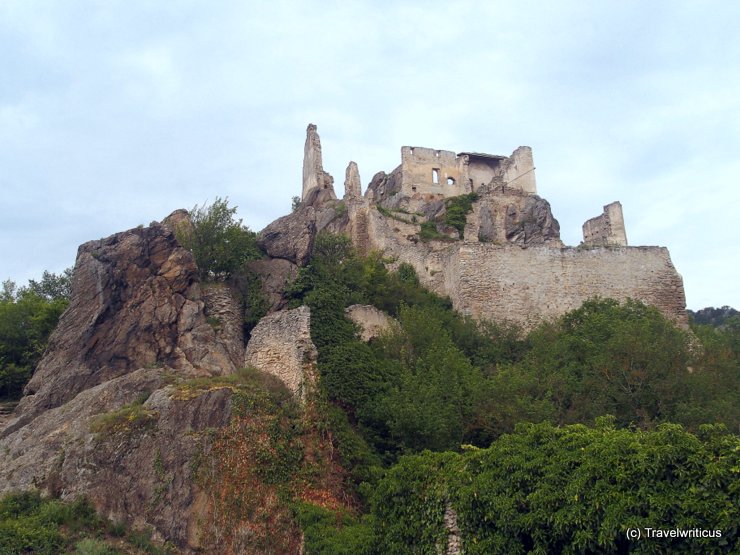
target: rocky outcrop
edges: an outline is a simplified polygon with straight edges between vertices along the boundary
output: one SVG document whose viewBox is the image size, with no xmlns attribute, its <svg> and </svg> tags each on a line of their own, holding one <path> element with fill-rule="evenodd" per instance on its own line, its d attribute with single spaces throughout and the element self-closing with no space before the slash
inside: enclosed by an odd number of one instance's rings
<svg viewBox="0 0 740 555">
<path fill-rule="evenodd" d="M 45 354 L 24 392 L 25 396 L 16 410 L 16 416 L 3 433 L 16 429 L 32 419 L 41 412 L 61 405 L 82 391 L 140 368 L 164 366 L 187 375 L 207 375 L 232 373 L 234 368 L 227 351 L 206 319 L 194 259 L 190 253 L 178 245 L 171 230 L 155 222 L 150 227 L 133 229 L 107 238 L 83 244 L 78 251 L 70 304 L 51 337 Z"/>
<path fill-rule="evenodd" d="M 382 311 L 371 305 L 351 305 L 345 309 L 346 316 L 360 327 L 360 337 L 362 341 L 368 342 L 380 336 L 388 330 L 394 325 L 395 320 Z"/>
<path fill-rule="evenodd" d="M 395 209 L 399 207 L 404 199 L 401 192 L 402 188 L 402 184 L 401 167 L 399 166 L 389 174 L 382 171 L 375 174 L 368 186 L 365 196 L 367 199 L 388 209 Z"/>
<path fill-rule="evenodd" d="M 307 205 L 315 205 L 326 200 L 336 199 L 336 195 L 333 188 L 333 177 L 323 169 L 321 144 L 316 125 L 310 123 L 307 128 L 304 150 L 303 173 L 302 204 Z M 309 198 L 309 194 L 314 195 Z"/>
<path fill-rule="evenodd" d="M 517 190 L 506 190 L 499 188 L 480 196 L 465 232 L 465 237 L 477 237 L 480 242 L 491 242 L 501 244 L 510 243 L 524 245 L 549 244 L 553 246 L 561 246 L 558 221 L 553 217 L 549 203 L 539 196 L 526 194 Z"/>
<path fill-rule="evenodd" d="M 318 352 L 310 337 L 310 308 L 303 306 L 292 310 L 287 310 L 271 314 L 262 319 L 253 330 L 246 351 L 245 364 L 277 377 L 297 396 L 305 401 L 315 384 L 316 376 L 316 363 Z"/>
<path fill-rule="evenodd" d="M 189 212 L 184 209 L 177 209 L 163 219 L 161 223 L 171 231 L 177 235 L 179 233 L 189 234 L 193 228 Z"/>
<path fill-rule="evenodd" d="M 298 267 L 293 263 L 287 260 L 275 258 L 276 259 L 263 259 L 249 262 L 247 266 L 248 271 L 252 272 L 260 278 L 261 288 L 261 293 L 267 301 L 269 305 L 269 313 L 284 308 L 287 302 L 284 297 L 287 286 L 293 282 L 298 274 Z"/>
<path fill-rule="evenodd" d="M 205 507 L 198 502 L 199 492 L 194 475 L 198 458 L 208 446 L 209 431 L 229 425 L 231 389 L 225 387 L 205 389 L 186 396 L 175 386 L 166 385 L 168 374 L 161 369 L 140 369 L 82 391 L 64 405 L 46 411 L 24 427 L 15 431 L 0 441 L 0 492 L 37 489 L 71 500 L 84 494 L 101 514 L 115 522 L 126 522 L 129 526 L 153 530 L 155 539 L 168 539 L 185 552 L 197 545 Z"/>
<path fill-rule="evenodd" d="M 270 257 L 284 259 L 300 266 L 306 265 L 310 257 L 316 232 L 316 210 L 311 206 L 305 206 L 286 216 L 281 217 L 270 224 L 259 233 L 257 239 L 258 246 L 267 253 Z"/>
<path fill-rule="evenodd" d="M 345 190 L 344 199 L 358 199 L 362 196 L 361 189 L 361 183 L 357 164 L 353 161 L 351 161 L 346 169 L 345 186 Z"/>
</svg>

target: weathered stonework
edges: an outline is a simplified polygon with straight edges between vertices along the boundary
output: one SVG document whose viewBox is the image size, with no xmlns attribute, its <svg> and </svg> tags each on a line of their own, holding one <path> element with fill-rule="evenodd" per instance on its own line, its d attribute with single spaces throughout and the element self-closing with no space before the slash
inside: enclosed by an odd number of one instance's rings
<svg viewBox="0 0 740 555">
<path fill-rule="evenodd" d="M 436 292 L 450 297 L 455 308 L 476 318 L 516 322 L 528 330 L 544 319 L 555 318 L 570 310 L 576 309 L 586 300 L 594 296 L 609 297 L 621 300 L 632 298 L 656 306 L 664 315 L 682 325 L 687 326 L 683 282 L 672 263 L 667 249 L 663 247 L 613 247 L 589 248 L 561 247 L 558 239 L 538 245 L 499 244 L 480 242 L 474 239 L 462 241 L 420 243 L 414 234 L 419 228 L 384 216 L 371 207 L 368 211 L 368 231 L 363 249 L 378 249 L 396 260 L 396 265 L 405 261 L 415 268 L 422 284 Z"/>
<path fill-rule="evenodd" d="M 621 203 L 617 201 L 605 206 L 602 215 L 588 220 L 583 225 L 583 244 L 589 246 L 606 246 L 610 245 L 619 246 L 627 246 L 627 241 Z"/>
<path fill-rule="evenodd" d="M 316 380 L 316 362 L 318 354 L 310 336 L 310 309 L 305 306 L 294 309 L 277 312 L 264 317 L 252 331 L 251 337 L 246 349 L 245 364 L 277 377 L 298 397 L 305 401 Z"/>
<path fill-rule="evenodd" d="M 402 147 L 401 178 L 401 191 L 403 195 L 412 198 L 446 198 L 473 192 L 492 183 L 502 185 L 529 194 L 537 194 L 532 153 L 530 147 L 520 147 L 514 151 L 510 157 L 472 152 L 462 152 L 456 155 L 454 152 L 420 147 Z"/>
<path fill-rule="evenodd" d="M 202 294 L 204 302 L 205 315 L 208 322 L 214 330 L 217 337 L 225 347 L 235 368 L 241 367 L 244 356 L 244 340 L 243 325 L 244 321 L 242 304 L 228 285 L 224 283 L 211 283 L 202 285 Z"/>
</svg>

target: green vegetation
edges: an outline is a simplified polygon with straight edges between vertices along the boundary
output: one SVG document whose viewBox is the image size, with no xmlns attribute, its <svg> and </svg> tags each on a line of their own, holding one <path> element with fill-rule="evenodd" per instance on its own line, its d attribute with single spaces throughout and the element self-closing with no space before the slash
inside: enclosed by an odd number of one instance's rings
<svg viewBox="0 0 740 555">
<path fill-rule="evenodd" d="M 392 553 L 433 552 L 446 535 L 441 525 L 447 501 L 453 503 L 471 553 L 589 551 L 615 551 L 627 545 L 623 528 L 633 522 L 648 525 L 652 517 L 677 528 L 695 522 L 725 530 L 727 544 L 710 544 L 722 550 L 737 543 L 730 521 L 737 516 L 737 492 L 730 494 L 730 477 L 736 475 L 737 437 L 702 425 L 719 421 L 735 431 L 740 427 L 738 380 L 740 335 L 735 329 L 693 328 L 703 347 L 688 348 L 695 340 L 666 320 L 658 311 L 639 302 L 593 299 L 554 322 L 544 323 L 527 335 L 508 323 L 475 322 L 452 311 L 449 301 L 422 289 L 413 268 L 405 263 L 391 273 L 380 255 L 357 256 L 346 237 L 320 233 L 311 263 L 301 271 L 291 291 L 294 306 L 304 303 L 312 309 L 312 337 L 319 350 L 319 367 L 326 422 L 342 465 L 348 469 L 345 487 L 356 493 L 366 516 L 303 507 L 298 513 L 311 553 L 343 552 L 336 546 L 347 543 L 358 553 Z M 343 308 L 355 303 L 374 305 L 397 318 L 399 328 L 368 344 L 358 341 L 354 324 L 345 317 Z M 698 488 L 712 501 L 692 503 L 685 492 Z M 500 485 L 488 484 L 487 472 L 501 468 Z M 529 478 L 510 481 L 519 464 Z M 670 543 L 679 550 L 710 543 Z M 582 426 L 608 414 L 595 429 Z M 668 509 L 669 499 L 682 499 L 677 509 Z M 735 508 L 713 512 L 712 506 L 730 507 L 734 498 Z M 644 498 L 654 499 L 655 505 L 639 505 Z M 642 476 L 632 490 L 627 481 Z M 491 507 L 481 515 L 480 503 Z M 459 452 L 466 443 L 471 451 Z"/>
<path fill-rule="evenodd" d="M 159 415 L 156 411 L 144 407 L 144 403 L 148 397 L 148 394 L 141 396 L 133 402 L 113 411 L 99 415 L 91 422 L 90 431 L 99 435 L 104 438 L 116 433 L 122 432 L 127 433 L 132 431 L 145 429 L 155 425 Z"/>
<path fill-rule="evenodd" d="M 696 325 L 702 325 L 707 324 L 716 327 L 722 327 L 729 325 L 740 326 L 740 312 L 726 305 L 719 308 L 707 307 L 695 312 L 687 309 L 688 316 L 691 322 Z"/>
<path fill-rule="evenodd" d="M 471 193 L 449 198 L 445 200 L 446 209 L 445 218 L 445 224 L 458 230 L 461 240 L 464 236 L 464 230 L 466 223 L 468 213 L 472 211 L 472 203 L 479 199 L 477 193 Z"/>
<path fill-rule="evenodd" d="M 438 231 L 437 226 L 440 222 L 446 226 L 455 228 L 458 231 L 460 240 L 464 238 L 464 231 L 467 221 L 467 216 L 472 210 L 472 204 L 479 198 L 475 192 L 467 194 L 448 198 L 444 200 L 445 206 L 444 218 L 438 217 L 436 219 L 423 222 L 420 227 L 419 239 L 426 243 L 431 240 L 444 241 L 455 241 L 452 237 Z"/>
<path fill-rule="evenodd" d="M 127 532 L 125 528 L 106 521 L 97 516 L 91 504 L 83 498 L 70 502 L 42 498 L 36 491 L 17 494 L 11 494 L 0 497 L 0 552 L 4 555 L 19 555 L 29 553 L 40 555 L 53 555 L 67 553 L 78 555 L 120 555 L 124 553 L 144 553 L 152 555 L 164 555 L 173 551 L 165 547 L 159 547 L 150 542 L 150 534 L 143 532 Z"/>
<path fill-rule="evenodd" d="M 226 428 L 211 432 L 191 467 L 199 487 L 209 492 L 212 511 L 202 529 L 214 532 L 203 539 L 215 551 L 239 550 L 240 533 L 249 530 L 249 547 L 257 552 L 296 552 L 302 536 L 307 554 L 433 553 L 446 551 L 445 513 L 455 513 L 465 553 L 736 552 L 738 548 L 740 441 L 732 432 L 740 430 L 740 320 L 730 314 L 715 326 L 693 322 L 690 333 L 674 326 L 655 309 L 631 300 L 590 299 L 577 309 L 526 333 L 507 322 L 477 322 L 453 311 L 450 300 L 424 290 L 412 265 L 400 264 L 394 272 L 379 252 L 360 257 L 346 236 L 319 233 L 312 256 L 288 291 L 291 306 L 310 306 L 312 338 L 318 349 L 319 390 L 301 407 L 278 379 L 248 368 L 231 375 L 174 382 L 175 398 L 185 401 L 212 389 L 228 388 L 232 395 L 232 422 Z M 32 497 L 0 502 L 0 540 L 10 553 L 41 552 L 115 553 L 113 527 L 90 516 L 89 531 L 57 516 L 64 504 Z M 92 431 L 107 434 L 145 429 L 158 418 L 142 399 L 93 420 Z M 398 324 L 368 344 L 358 340 L 358 329 L 345 315 L 346 306 L 368 303 L 393 316 Z M 673 538 L 629 540 L 628 528 L 646 528 L 722 530 L 722 538 Z M 259 284 L 237 268 L 228 272 L 207 271 L 209 279 L 227 279 L 249 297 Z M 462 231 L 473 197 L 449 199 L 446 223 Z M 40 291 L 17 293 L 8 285 L 2 303 L 57 302 Z M 129 545 L 153 554 L 156 550 L 145 533 L 120 533 Z M 255 323 L 264 306 L 254 300 L 251 317 Z M 159 455 L 152 463 L 158 476 L 165 474 Z M 254 247 L 241 262 L 259 254 Z"/>
<path fill-rule="evenodd" d="M 58 275 L 45 271 L 40 281 L 30 280 L 28 286 L 19 288 L 10 280 L 3 282 L 0 294 L 0 399 L 16 399 L 20 397 L 24 386 L 30 378 L 45 349 L 50 335 L 68 304 L 71 284 L 71 270 L 69 269 Z"/>
<path fill-rule="evenodd" d="M 261 258 L 262 254 L 256 246 L 256 234 L 243 225 L 241 220 L 234 219 L 237 207 L 229 208 L 227 199 L 218 198 L 210 205 L 195 206 L 190 212 L 190 225 L 181 225 L 176 231 L 177 238 L 181 245 L 193 253 L 202 280 L 224 280 L 242 267 L 249 260 Z"/>
<path fill-rule="evenodd" d="M 444 552 L 447 536 L 443 520 L 446 507 L 455 510 L 465 553 L 478 554 L 553 553 L 654 553 L 658 552 L 703 553 L 730 552 L 737 547 L 739 515 L 737 481 L 740 441 L 720 426 L 704 426 L 697 437 L 677 425 L 663 424 L 653 431 L 615 429 L 611 420 L 602 418 L 594 429 L 579 424 L 560 428 L 547 424 L 520 424 L 513 434 L 502 436 L 488 448 L 457 453 L 430 453 L 405 457 L 376 485 L 371 501 L 377 553 L 403 553 L 416 552 L 425 553 Z M 721 537 L 628 540 L 627 529 L 649 528 L 720 531 Z"/>
</svg>

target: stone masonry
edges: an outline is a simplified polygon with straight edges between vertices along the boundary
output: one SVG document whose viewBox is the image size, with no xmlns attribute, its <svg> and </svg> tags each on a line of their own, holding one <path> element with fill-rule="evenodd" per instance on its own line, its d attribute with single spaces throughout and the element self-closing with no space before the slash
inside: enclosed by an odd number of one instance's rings
<svg viewBox="0 0 740 555">
<path fill-rule="evenodd" d="M 617 246 L 627 246 L 627 241 L 621 203 L 617 201 L 604 206 L 603 215 L 587 220 L 583 225 L 583 245 L 600 246 L 614 245 Z"/>
<path fill-rule="evenodd" d="M 305 401 L 316 379 L 316 362 L 318 354 L 310 336 L 310 309 L 304 305 L 295 309 L 276 312 L 261 319 L 253 330 L 246 350 L 245 364 L 278 377 L 292 393 Z"/>
</svg>

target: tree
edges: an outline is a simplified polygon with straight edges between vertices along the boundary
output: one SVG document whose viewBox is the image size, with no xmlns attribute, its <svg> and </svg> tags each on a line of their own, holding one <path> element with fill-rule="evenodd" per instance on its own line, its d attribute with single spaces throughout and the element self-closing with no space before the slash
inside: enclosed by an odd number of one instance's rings
<svg viewBox="0 0 740 555">
<path fill-rule="evenodd" d="M 229 208 L 228 198 L 222 199 L 217 197 L 211 205 L 196 206 L 190 211 L 190 226 L 180 226 L 175 230 L 177 238 L 181 245 L 193 253 L 202 280 L 224 280 L 250 260 L 261 258 L 262 254 L 256 244 L 256 234 L 242 224 L 242 220 L 235 217 L 237 207 Z"/>
</svg>

